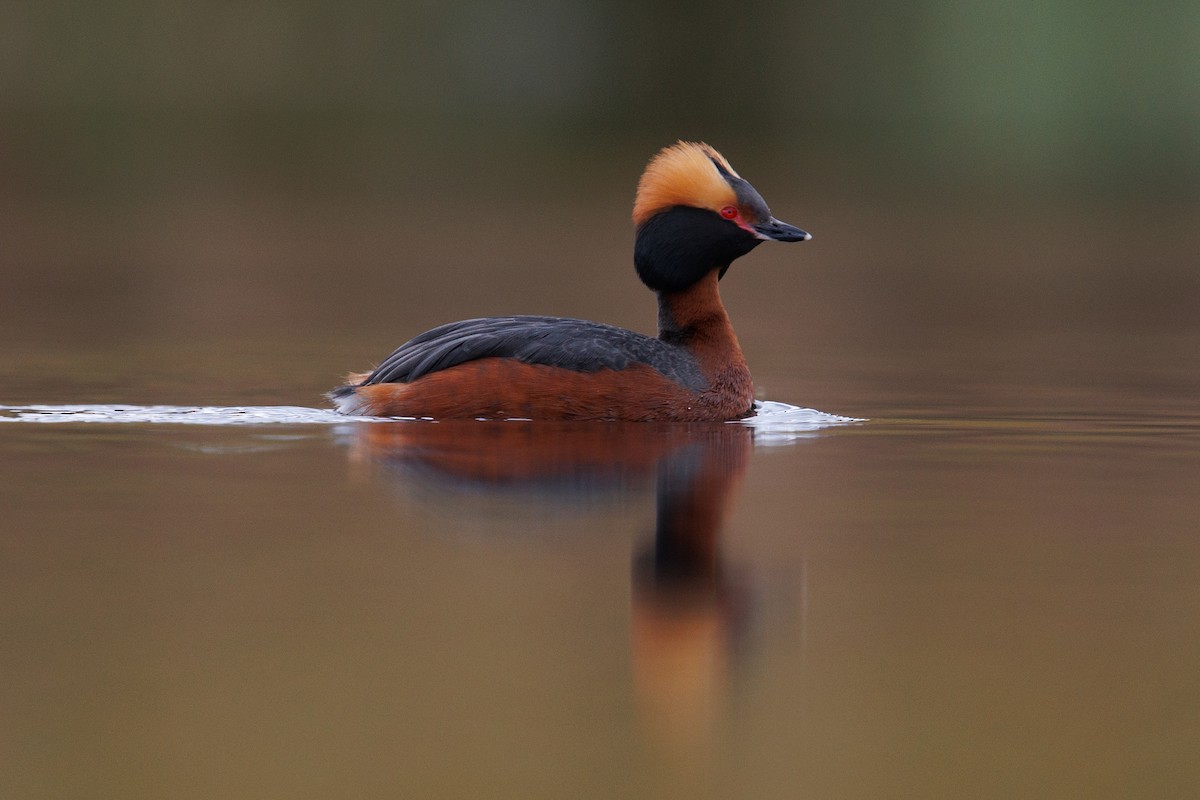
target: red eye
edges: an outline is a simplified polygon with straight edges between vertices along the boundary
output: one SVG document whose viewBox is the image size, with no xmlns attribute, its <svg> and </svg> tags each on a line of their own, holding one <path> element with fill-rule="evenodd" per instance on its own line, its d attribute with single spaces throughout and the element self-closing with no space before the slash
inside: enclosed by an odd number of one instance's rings
<svg viewBox="0 0 1200 800">
<path fill-rule="evenodd" d="M 726 219 L 735 219 L 738 215 L 738 209 L 734 206 L 725 206 L 719 211 L 720 215 Z"/>
</svg>

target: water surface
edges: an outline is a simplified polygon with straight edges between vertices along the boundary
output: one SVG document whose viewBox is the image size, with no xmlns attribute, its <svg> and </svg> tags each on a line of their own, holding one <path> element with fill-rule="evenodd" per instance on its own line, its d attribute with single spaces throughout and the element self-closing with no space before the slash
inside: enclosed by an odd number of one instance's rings
<svg viewBox="0 0 1200 800">
<path fill-rule="evenodd" d="M 1184 796 L 1196 780 L 1200 722 L 1198 611 L 1200 419 L 1168 404 L 1156 416 L 1081 409 L 1045 415 L 994 408 L 956 417 L 931 404 L 837 426 L 556 424 L 519 422 L 354 422 L 308 407 L 164 407 L 78 403 L 5 408 L 0 415 L 0 475 L 6 500 L 2 565 L 4 754 L 7 796 L 394 796 L 549 797 L 680 796 Z"/>
<path fill-rule="evenodd" d="M 0 797 L 863 797 L 1188 797 L 1200 783 L 1200 636 L 1200 491 L 1200 335 L 1195 326 L 1194 209 L 997 211 L 824 209 L 814 220 L 772 193 L 777 212 L 816 231 L 806 250 L 761 247 L 728 273 L 721 289 L 763 398 L 867 421 L 833 425 L 793 411 L 785 424 L 659 426 L 347 421 L 323 408 L 321 394 L 420 331 L 455 318 L 512 313 L 570 314 L 648 331 L 655 305 L 631 273 L 624 183 L 611 205 L 512 207 L 458 199 L 441 205 L 223 197 L 124 207 L 99 218 L 82 204 L 47 207 L 23 201 L 0 329 L 6 347 L 0 365 Z"/>
</svg>

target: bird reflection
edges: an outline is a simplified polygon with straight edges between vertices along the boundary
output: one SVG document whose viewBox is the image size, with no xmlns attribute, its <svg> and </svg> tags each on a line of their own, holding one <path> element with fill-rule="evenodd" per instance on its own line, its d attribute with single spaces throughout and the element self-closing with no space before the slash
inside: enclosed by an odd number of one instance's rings
<svg viewBox="0 0 1200 800">
<path fill-rule="evenodd" d="M 683 754 L 693 750 L 694 740 L 707 738 L 726 683 L 734 645 L 747 617 L 743 614 L 745 587 L 736 581 L 720 556 L 720 534 L 747 464 L 752 443 L 750 430 L 727 424 L 665 456 L 658 464 L 655 534 L 634 559 L 631 616 L 631 660 L 639 701 L 656 739 Z"/>
<path fill-rule="evenodd" d="M 753 447 L 753 431 L 741 425 L 714 423 L 668 424 L 449 421 L 436 423 L 412 421 L 354 426 L 350 453 L 353 462 L 372 470 L 433 482 L 438 488 L 501 491 L 529 488 L 561 495 L 616 493 L 653 482 L 657 501 L 653 537 L 637 547 L 632 566 L 631 661 L 638 701 L 653 737 L 674 748 L 706 735 L 723 692 L 738 633 L 745 620 L 744 588 L 732 579 L 721 557 L 720 534 Z"/>
</svg>

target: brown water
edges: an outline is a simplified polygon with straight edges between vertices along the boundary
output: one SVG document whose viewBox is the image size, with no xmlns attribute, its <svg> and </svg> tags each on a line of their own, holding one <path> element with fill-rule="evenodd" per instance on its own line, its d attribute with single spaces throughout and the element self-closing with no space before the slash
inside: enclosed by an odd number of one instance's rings
<svg viewBox="0 0 1200 800">
<path fill-rule="evenodd" d="M 1157 394 L 1131 385 L 1108 391 L 1006 382 L 1002 398 L 950 410 L 936 385 L 904 395 L 903 406 L 873 409 L 867 423 L 773 436 L 739 425 L 688 426 L 378 423 L 347 424 L 0 423 L 0 479 L 5 499 L 0 586 L 3 634 L 0 742 L 4 797 L 672 797 L 1070 797 L 1189 796 L 1200 778 L 1200 636 L 1200 417 L 1194 412 L 1194 387 L 1168 371 L 1156 375 Z M 1046 397 L 1074 398 L 1050 410 Z"/>
<path fill-rule="evenodd" d="M 646 329 L 654 309 L 631 277 L 617 204 L 562 213 L 543 249 L 516 259 L 544 217 L 493 222 L 510 237 L 456 237 L 437 227 L 392 231 L 384 214 L 149 210 L 76 242 L 55 237 L 55 210 L 42 208 L 13 238 L 0 404 L 53 406 L 57 422 L 0 411 L 0 710 L 0 797 L 1191 797 L 1200 781 L 1200 403 L 1200 352 L 1190 214 L 1099 217 L 1085 225 L 954 222 L 917 240 L 895 216 L 832 214 L 816 222 L 810 250 L 761 249 L 725 279 L 726 298 L 764 398 L 869 420 L 816 430 L 801 427 L 354 423 L 274 406 L 320 407 L 320 393 L 422 328 L 459 317 L 510 312 L 581 315 Z M 560 276 L 562 259 L 579 254 L 615 267 Z M 1105 238 L 1117 219 L 1139 221 L 1140 241 Z M 153 421 L 135 415 L 154 403 L 174 404 Z"/>
</svg>

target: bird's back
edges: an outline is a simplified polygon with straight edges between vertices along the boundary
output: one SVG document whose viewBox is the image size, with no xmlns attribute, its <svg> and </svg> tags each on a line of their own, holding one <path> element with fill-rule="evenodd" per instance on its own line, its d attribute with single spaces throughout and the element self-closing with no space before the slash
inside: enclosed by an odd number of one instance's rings
<svg viewBox="0 0 1200 800">
<path fill-rule="evenodd" d="M 710 382 L 689 349 L 615 326 L 577 319 L 536 316 L 508 316 L 466 320 L 434 328 L 401 345 L 368 375 L 355 377 L 329 395 L 344 412 L 385 416 L 566 418 L 571 419 L 705 419 L 713 415 L 699 411 Z"/>
</svg>

